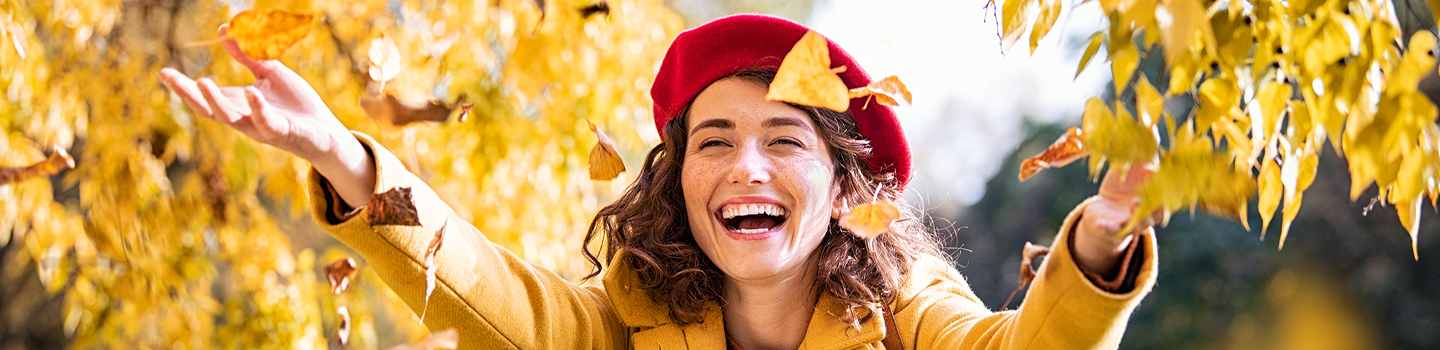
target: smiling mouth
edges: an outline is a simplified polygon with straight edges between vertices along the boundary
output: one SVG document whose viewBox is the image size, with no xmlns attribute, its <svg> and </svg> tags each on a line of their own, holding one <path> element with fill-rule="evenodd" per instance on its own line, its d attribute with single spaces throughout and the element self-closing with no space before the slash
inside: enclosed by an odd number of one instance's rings
<svg viewBox="0 0 1440 350">
<path fill-rule="evenodd" d="M 723 206 L 715 215 L 721 224 L 729 231 L 741 234 L 757 234 L 771 231 L 783 225 L 788 217 L 788 213 L 784 208 L 774 204 L 736 204 Z"/>
</svg>

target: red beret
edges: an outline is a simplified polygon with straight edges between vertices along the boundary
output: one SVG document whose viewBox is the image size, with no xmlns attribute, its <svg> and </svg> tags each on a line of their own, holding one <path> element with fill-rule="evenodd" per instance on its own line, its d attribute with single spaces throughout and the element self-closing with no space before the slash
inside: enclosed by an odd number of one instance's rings
<svg viewBox="0 0 1440 350">
<path fill-rule="evenodd" d="M 739 71 L 755 68 L 775 68 L 809 28 L 785 19 L 763 15 L 743 14 L 721 18 L 681 33 L 670 46 L 651 89 L 651 95 L 654 102 L 654 122 L 660 137 L 664 137 L 663 127 L 683 109 L 704 89 L 719 79 Z M 861 135 L 869 140 L 873 151 L 867 165 L 877 173 L 894 172 L 898 184 L 903 187 L 909 180 L 911 173 L 911 157 L 909 147 L 897 118 L 891 108 L 871 101 L 867 107 L 865 99 L 851 99 L 849 113 L 855 118 Z M 832 66 L 846 66 L 847 70 L 838 74 L 846 86 L 850 88 L 867 86 L 872 80 L 852 57 L 832 41 L 827 39 Z"/>
</svg>

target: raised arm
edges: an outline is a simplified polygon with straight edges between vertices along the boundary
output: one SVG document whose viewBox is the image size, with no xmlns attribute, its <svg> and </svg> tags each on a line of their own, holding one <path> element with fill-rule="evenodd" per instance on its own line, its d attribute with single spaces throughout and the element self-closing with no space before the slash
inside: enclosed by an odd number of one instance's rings
<svg viewBox="0 0 1440 350">
<path fill-rule="evenodd" d="M 1066 219 L 1021 306 L 1015 311 L 993 312 L 985 307 L 954 268 L 937 260 L 920 262 L 915 275 L 902 290 L 919 290 L 913 298 L 899 300 L 895 306 L 897 323 L 901 324 L 901 338 L 909 348 L 1002 349 L 1115 349 L 1123 335 L 1130 314 L 1155 283 L 1157 262 L 1154 235 L 1150 227 L 1155 219 L 1153 215 L 1137 226 L 1137 232 L 1116 238 L 1138 203 L 1134 189 L 1150 174 L 1148 169 L 1138 166 L 1127 173 L 1111 172 L 1102 183 L 1100 194 L 1079 205 Z"/>
<path fill-rule="evenodd" d="M 426 313 L 425 322 L 431 329 L 458 328 L 461 348 L 511 348 L 534 349 L 624 348 L 627 337 L 604 292 L 598 287 L 579 287 L 542 268 L 530 264 L 488 240 L 480 231 L 460 218 L 425 183 L 405 169 L 395 156 L 365 135 L 351 132 L 340 122 L 305 80 L 278 61 L 250 59 L 231 38 L 222 41 L 227 52 L 251 71 L 258 80 L 253 86 L 220 87 L 208 79 L 194 80 L 173 69 L 162 70 L 160 79 L 198 114 L 231 127 L 256 140 L 295 154 L 314 165 L 309 180 L 313 212 L 318 224 L 362 256 L 377 273 L 417 314 Z M 426 250 L 437 236 L 444 242 L 434 258 L 436 283 L 426 306 Z M 225 38 L 226 27 L 220 27 L 220 37 Z"/>
</svg>

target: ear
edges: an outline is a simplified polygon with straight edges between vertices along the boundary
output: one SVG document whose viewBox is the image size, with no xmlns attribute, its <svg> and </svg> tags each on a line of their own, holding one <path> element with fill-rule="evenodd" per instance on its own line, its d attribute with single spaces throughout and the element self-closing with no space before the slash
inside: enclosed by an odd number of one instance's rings
<svg viewBox="0 0 1440 350">
<path fill-rule="evenodd" d="M 842 196 L 842 192 L 838 183 L 832 185 L 832 218 L 838 220 L 849 210 L 847 201 Z"/>
</svg>

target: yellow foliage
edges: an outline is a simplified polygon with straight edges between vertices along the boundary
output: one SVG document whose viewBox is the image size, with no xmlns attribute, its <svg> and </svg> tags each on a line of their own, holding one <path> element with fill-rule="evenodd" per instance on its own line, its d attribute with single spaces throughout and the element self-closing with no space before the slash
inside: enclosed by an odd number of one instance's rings
<svg viewBox="0 0 1440 350">
<path fill-rule="evenodd" d="M 248 84 L 254 79 L 216 43 L 216 29 L 241 12 L 215 1 L 143 2 L 59 0 L 0 0 L 0 123 L 0 167 L 35 165 L 55 146 L 75 154 L 75 169 L 0 186 L 0 237 L 17 237 L 1 244 L 22 244 L 48 291 L 65 293 L 63 319 L 77 349 L 123 345 L 141 348 L 306 348 L 327 346 L 337 332 L 336 307 L 345 306 L 352 320 L 349 348 L 374 348 L 418 338 L 426 331 L 362 260 L 348 290 L 335 295 L 321 271 L 324 265 L 348 255 L 309 223 L 304 178 L 309 165 L 283 152 L 245 139 L 225 126 L 197 118 L 157 81 L 156 73 L 166 66 L 225 85 Z M 611 0 L 609 16 L 584 16 L 592 2 L 551 1 L 543 23 L 536 7 L 526 2 L 451 2 L 360 0 L 338 2 L 257 0 L 249 7 L 312 14 L 308 34 L 276 57 L 310 82 L 347 127 L 371 134 L 404 158 L 411 170 L 429 182 L 455 210 L 504 247 L 565 277 L 580 277 L 587 268 L 577 252 L 592 213 L 627 182 L 597 183 L 588 178 L 584 163 L 593 137 L 584 127 L 586 118 L 605 125 L 622 157 L 636 161 L 659 138 L 650 128 L 647 89 L 668 42 L 682 29 L 682 21 L 658 0 Z M 471 119 L 401 125 L 372 119 L 358 103 L 370 87 L 368 43 L 383 33 L 396 46 L 397 59 L 379 60 L 378 78 L 390 78 L 376 96 L 396 96 L 398 101 L 452 101 L 463 94 L 474 104 Z"/>
<path fill-rule="evenodd" d="M 1163 0 L 1157 4 L 1122 0 L 1099 1 L 1110 26 L 1088 39 L 1076 73 L 1084 69 L 1101 44 L 1107 47 L 1117 96 L 1136 96 L 1133 101 L 1115 101 L 1113 109 L 1097 97 L 1086 104 L 1082 126 L 1092 177 L 1108 162 L 1120 167 L 1159 155 L 1159 168 L 1142 188 L 1141 214 L 1156 209 L 1204 208 L 1211 213 L 1244 221 L 1251 198 L 1257 196 L 1264 230 L 1282 205 L 1281 248 L 1300 206 L 1303 193 L 1315 178 L 1320 146 L 1326 139 L 1348 161 L 1353 201 L 1373 184 L 1379 187 L 1379 198 L 1397 206 L 1398 215 L 1415 243 L 1422 200 L 1440 198 L 1440 128 L 1434 124 L 1440 110 L 1416 87 L 1435 65 L 1436 36 L 1423 29 L 1404 42 L 1389 13 L 1398 6 L 1390 1 L 1306 1 L 1238 0 L 1207 2 L 1192 0 Z M 1142 77 L 1139 84 L 1129 84 L 1140 58 L 1163 50 L 1170 85 L 1163 97 Z M 1030 8 L 1049 6 L 1048 0 L 1006 0 L 1002 9 L 1002 38 L 1021 37 Z M 1165 98 L 1183 93 L 1197 103 L 1194 113 L 1179 129 L 1163 110 Z M 1033 44 L 1049 30 L 1038 26 L 1030 32 Z M 1138 121 L 1128 115 L 1131 108 L 1139 112 Z M 1045 167 L 1028 166 L 1021 171 L 1036 171 Z M 1167 135 L 1157 138 L 1162 125 Z M 1169 140 L 1160 146 L 1156 139 Z"/>
</svg>

